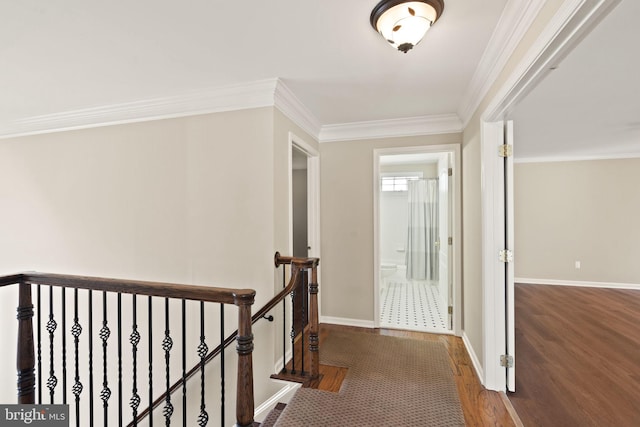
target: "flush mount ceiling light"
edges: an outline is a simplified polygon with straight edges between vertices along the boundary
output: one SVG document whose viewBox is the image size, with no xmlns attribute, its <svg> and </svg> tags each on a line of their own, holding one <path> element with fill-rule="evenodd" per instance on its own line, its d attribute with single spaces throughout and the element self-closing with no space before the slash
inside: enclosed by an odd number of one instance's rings
<svg viewBox="0 0 640 427">
<path fill-rule="evenodd" d="M 414 47 L 424 36 L 431 26 L 441 15 L 444 8 L 444 0 L 422 0 L 418 1 L 382 0 L 372 11 L 370 18 L 371 25 L 395 48 L 405 53 Z"/>
</svg>

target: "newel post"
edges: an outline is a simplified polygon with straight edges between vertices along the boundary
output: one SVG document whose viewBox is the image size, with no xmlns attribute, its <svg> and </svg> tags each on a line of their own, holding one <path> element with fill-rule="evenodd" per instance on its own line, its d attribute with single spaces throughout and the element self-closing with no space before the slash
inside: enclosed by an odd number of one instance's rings
<svg viewBox="0 0 640 427">
<path fill-rule="evenodd" d="M 311 283 L 309 283 L 309 346 L 311 363 L 310 374 L 311 378 L 315 379 L 319 377 L 319 325 L 318 302 L 318 284 L 317 271 L 318 261 L 314 260 L 312 271 Z"/>
<path fill-rule="evenodd" d="M 254 421 L 254 400 L 253 377 L 252 354 L 254 345 L 253 344 L 252 324 L 251 315 L 251 305 L 253 304 L 255 293 L 236 301 L 239 309 L 237 344 L 236 348 L 238 356 L 237 377 L 236 410 L 236 419 L 237 426 L 252 426 Z"/>
<path fill-rule="evenodd" d="M 17 358 L 17 377 L 18 399 L 18 404 L 31 404 L 35 403 L 35 365 L 34 342 L 32 319 L 34 313 L 31 294 L 31 284 L 19 283 L 19 298 L 17 311 L 18 327 Z"/>
</svg>

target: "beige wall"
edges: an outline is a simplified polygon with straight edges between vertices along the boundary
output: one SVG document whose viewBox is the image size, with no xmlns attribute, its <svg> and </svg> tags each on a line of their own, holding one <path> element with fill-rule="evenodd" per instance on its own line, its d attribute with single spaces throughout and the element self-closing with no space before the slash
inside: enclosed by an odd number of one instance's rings
<svg viewBox="0 0 640 427">
<path fill-rule="evenodd" d="M 472 346 L 476 356 L 481 364 L 483 363 L 483 316 L 482 263 L 482 217 L 481 184 L 482 180 L 481 169 L 481 151 L 479 122 L 474 121 L 465 129 L 462 150 L 462 210 L 463 238 L 462 273 L 463 295 L 462 299 L 463 309 L 463 330 Z"/>
<path fill-rule="evenodd" d="M 234 287 L 254 288 L 257 292 L 255 307 L 261 307 L 273 294 L 274 282 L 273 251 L 289 238 L 279 221 L 287 214 L 287 204 L 282 202 L 288 187 L 276 188 L 287 174 L 277 168 L 286 163 L 286 139 L 280 138 L 288 126 L 273 107 L 105 127 L 4 140 L 0 141 L 0 234 L 0 274 L 29 270 Z M 257 403 L 269 396 L 277 389 L 268 379 L 274 364 L 273 357 L 254 357 Z M 8 290 L 0 289 L 1 323 L 9 326 L 0 333 L 2 342 L 14 342 L 10 326 L 15 324 L 15 300 Z M 264 354 L 275 354 L 273 323 L 259 322 L 255 327 L 256 349 Z M 14 384 L 16 375 L 11 370 L 2 370 L 0 384 Z M 0 387 L 0 401 L 13 401 L 13 387 Z M 15 366 L 13 351 L 0 356 L 2 365 Z M 231 308 L 227 313 L 231 321 L 237 314 Z M 230 398 L 229 415 L 235 412 Z M 230 386 L 234 383 L 232 374 L 227 380 Z M 229 359 L 230 372 L 236 371 Z"/>
<path fill-rule="evenodd" d="M 395 138 L 324 143 L 320 144 L 321 156 L 321 177 L 322 289 L 322 315 L 325 316 L 369 322 L 374 322 L 374 289 L 373 160 L 373 149 L 384 148 L 460 143 L 461 134 L 449 134 L 417 137 Z"/>
<path fill-rule="evenodd" d="M 542 163 L 517 163 L 514 168 L 516 258 L 515 268 L 516 276 L 522 278 L 604 282 L 640 284 L 640 224 L 638 220 L 640 209 L 640 193 L 637 188 L 640 181 L 640 159 L 630 159 Z M 575 269 L 575 261 L 581 261 L 581 269 Z"/>
</svg>

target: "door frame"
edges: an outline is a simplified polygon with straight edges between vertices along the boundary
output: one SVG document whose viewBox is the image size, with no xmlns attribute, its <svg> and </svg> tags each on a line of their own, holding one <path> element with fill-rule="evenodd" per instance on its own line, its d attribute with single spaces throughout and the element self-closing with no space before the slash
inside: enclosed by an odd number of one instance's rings
<svg viewBox="0 0 640 427">
<path fill-rule="evenodd" d="M 307 206 L 308 212 L 307 221 L 308 235 L 309 257 L 320 257 L 320 169 L 320 159 L 319 151 L 309 144 L 303 139 L 289 131 L 288 138 L 288 194 L 289 230 L 288 253 L 293 254 L 293 187 L 292 164 L 292 149 L 295 148 L 307 155 Z"/>
<path fill-rule="evenodd" d="M 379 232 L 380 222 L 379 211 L 380 189 L 380 177 L 379 162 L 381 156 L 403 154 L 441 153 L 445 152 L 453 154 L 453 175 L 450 183 L 451 201 L 453 213 L 450 233 L 453 238 L 452 259 L 452 265 L 451 272 L 453 285 L 452 304 L 453 308 L 452 333 L 460 337 L 462 333 L 462 233 L 461 188 L 461 147 L 459 143 L 450 144 L 387 148 L 373 149 L 373 207 L 374 266 L 374 311 L 374 327 L 380 327 L 380 286 L 381 282 L 380 273 L 380 237 Z"/>
<path fill-rule="evenodd" d="M 498 196 L 503 190 L 503 165 L 497 153 L 498 147 L 504 140 L 503 124 L 514 107 L 622 0 L 564 0 L 554 17 L 501 85 L 488 100 L 488 104 L 480 116 L 481 162 L 482 179 L 481 190 L 482 216 L 482 279 L 483 301 L 482 315 L 483 325 L 483 369 L 479 369 L 482 383 L 488 390 L 507 391 L 507 376 L 504 368 L 500 366 L 500 355 L 505 354 L 506 344 L 506 307 L 504 285 L 505 265 L 498 261 L 498 254 L 504 239 L 505 222 L 504 199 Z M 513 227 L 513 223 L 506 226 Z"/>
</svg>

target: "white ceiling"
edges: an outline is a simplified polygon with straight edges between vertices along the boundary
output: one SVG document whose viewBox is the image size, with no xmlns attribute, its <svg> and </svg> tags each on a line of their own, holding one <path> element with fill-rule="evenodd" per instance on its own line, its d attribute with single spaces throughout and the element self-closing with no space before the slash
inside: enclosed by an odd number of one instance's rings
<svg viewBox="0 0 640 427">
<path fill-rule="evenodd" d="M 40 0 L 0 1 L 0 53 L 2 60 L 0 71 L 0 125 L 58 113 L 173 96 L 269 79 L 279 78 L 322 125 L 453 114 L 463 107 L 471 82 L 507 0 L 447 1 L 442 17 L 427 34 L 422 43 L 406 54 L 394 50 L 370 27 L 369 14 L 379 0 L 251 0 L 242 2 L 213 0 L 138 0 L 132 1 Z"/>
<path fill-rule="evenodd" d="M 637 20 L 640 15 L 640 2 L 636 0 L 624 0 L 558 65 L 516 108 L 512 116 L 514 120 L 514 156 L 521 161 L 578 159 L 640 156 L 640 58 L 638 47 L 640 39 L 640 27 Z"/>
<path fill-rule="evenodd" d="M 518 39 L 516 26 L 544 2 L 527 0 L 446 1 L 444 14 L 421 43 L 406 55 L 392 49 L 369 25 L 369 15 L 378 0 L 282 0 L 233 2 L 217 0 L 151 0 L 90 2 L 85 0 L 0 0 L 0 137 L 64 127 L 83 127 L 96 116 L 105 123 L 125 122 L 130 110 L 154 104 L 149 100 L 194 101 L 184 94 L 215 94 L 228 96 L 222 101 L 232 103 L 238 88 L 270 88 L 273 103 L 273 88 L 263 82 L 282 82 L 292 98 L 306 109 L 315 135 L 326 135 L 320 140 L 331 140 L 331 130 L 351 123 L 353 133 L 395 120 L 395 126 L 415 126 L 417 117 L 432 128 L 443 118 L 449 120 L 441 131 L 460 130 L 475 108 L 501 56 L 509 53 L 508 45 Z M 635 22 L 640 14 L 640 1 L 623 0 L 593 32 L 514 109 L 517 159 L 619 156 L 640 152 L 640 58 L 635 45 L 640 38 L 640 28 Z M 77 116 L 86 121 L 71 122 Z"/>
</svg>

